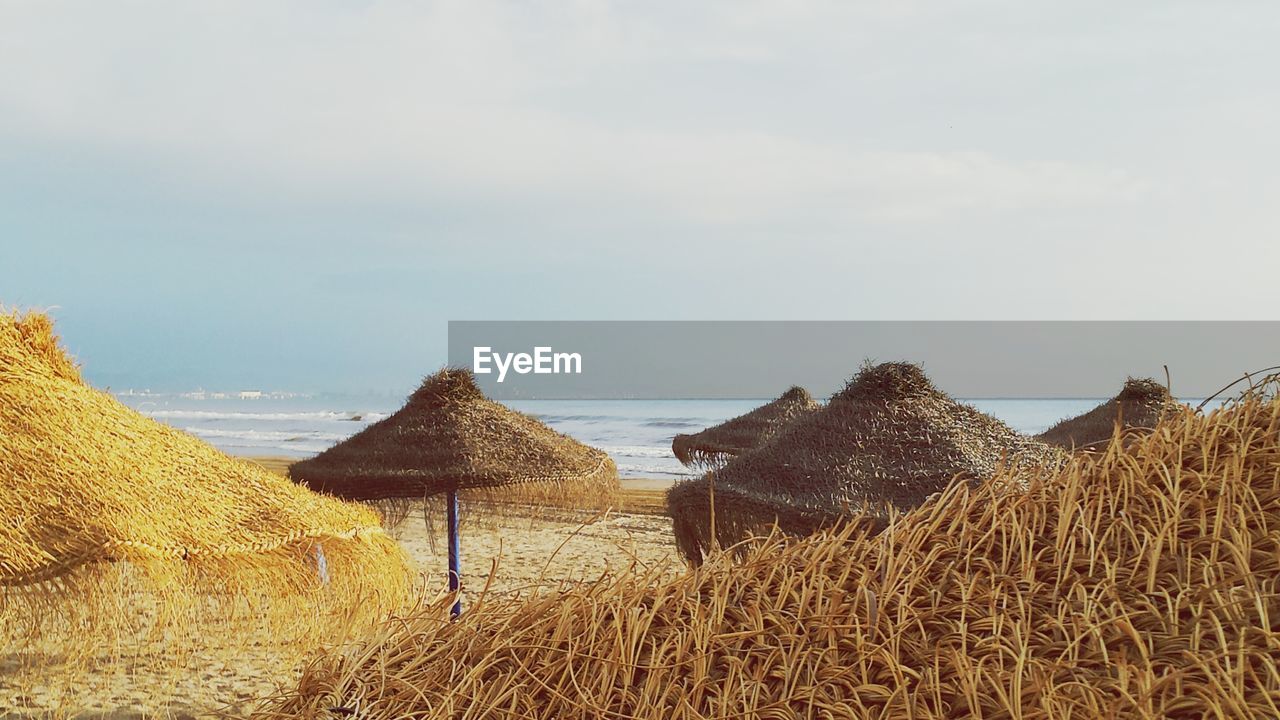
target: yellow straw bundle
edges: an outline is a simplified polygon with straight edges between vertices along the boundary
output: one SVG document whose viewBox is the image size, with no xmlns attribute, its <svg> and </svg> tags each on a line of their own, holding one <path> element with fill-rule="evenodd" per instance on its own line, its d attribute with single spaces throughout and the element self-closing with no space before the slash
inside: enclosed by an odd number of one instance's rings
<svg viewBox="0 0 1280 720">
<path fill-rule="evenodd" d="M 271 701 L 259 716 L 277 717 L 464 718 L 917 718 L 1280 717 L 1280 402 L 1253 395 L 1207 417 L 1188 412 L 1165 418 L 1153 434 L 1039 473 L 1025 491 L 1006 473 L 973 487 L 961 481 L 871 537 L 854 523 L 801 540 L 760 539 L 739 563 L 727 552 L 674 581 L 630 573 L 527 602 L 478 602 L 456 623 L 448 622 L 446 601 L 389 624 L 359 647 L 316 659 L 293 691 Z"/>
<path fill-rule="evenodd" d="M 173 642 L 200 636 L 199 623 L 208 621 L 223 629 L 209 641 L 234 642 L 247 625 L 268 624 L 276 637 L 332 639 L 349 627 L 379 617 L 404 600 L 412 577 L 405 557 L 369 509 L 323 497 L 249 463 L 233 460 L 198 439 L 146 418 L 86 384 L 58 344 L 47 316 L 0 313 L 0 564 L 0 627 L 7 656 L 36 664 L 151 637 Z"/>
</svg>

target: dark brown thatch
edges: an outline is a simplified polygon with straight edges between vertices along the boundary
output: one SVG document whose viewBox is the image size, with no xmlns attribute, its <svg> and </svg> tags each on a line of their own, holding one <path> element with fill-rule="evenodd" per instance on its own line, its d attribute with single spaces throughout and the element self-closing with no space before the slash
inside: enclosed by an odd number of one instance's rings
<svg viewBox="0 0 1280 720">
<path fill-rule="evenodd" d="M 998 420 L 957 402 L 934 387 L 917 365 L 898 362 L 866 367 L 824 407 L 789 425 L 761 447 L 738 456 L 720 470 L 673 487 L 667 497 L 678 545 L 685 556 L 696 564 L 712 543 L 712 504 L 714 503 L 714 535 L 721 546 L 728 546 L 775 523 L 785 532 L 804 535 L 863 511 L 873 527 L 879 525 L 890 510 L 914 508 L 959 475 L 975 480 L 990 477 L 1001 464 L 1028 467 L 1061 461 L 1063 452 L 1018 433 Z"/>
<path fill-rule="evenodd" d="M 696 433 L 676 435 L 672 443 L 673 454 L 686 466 L 716 467 L 722 465 L 733 457 L 763 444 L 789 423 L 818 409 L 819 405 L 805 389 L 794 385 L 778 398 L 747 413 Z"/>
<path fill-rule="evenodd" d="M 1118 423 L 1123 434 L 1142 431 L 1153 427 L 1176 403 L 1165 386 L 1149 378 L 1136 379 L 1129 377 L 1118 395 L 1081 415 L 1061 421 L 1037 437 L 1045 442 L 1069 449 L 1101 449 L 1113 438 Z"/>
<path fill-rule="evenodd" d="M 400 410 L 314 458 L 294 464 L 290 469 L 291 478 L 312 488 L 350 499 L 371 500 L 398 497 L 418 498 L 451 490 L 521 485 L 541 499 L 551 485 L 576 495 L 589 496 L 612 492 L 617 488 L 616 468 L 607 454 L 555 431 L 535 419 L 487 399 L 477 387 L 470 370 L 447 368 L 426 379 Z M 580 498 L 591 504 L 595 497 Z"/>
</svg>

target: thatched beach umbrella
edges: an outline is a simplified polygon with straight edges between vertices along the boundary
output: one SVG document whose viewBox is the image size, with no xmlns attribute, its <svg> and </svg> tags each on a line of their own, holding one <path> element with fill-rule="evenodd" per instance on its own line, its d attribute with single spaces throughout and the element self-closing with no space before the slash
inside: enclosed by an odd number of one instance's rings
<svg viewBox="0 0 1280 720">
<path fill-rule="evenodd" d="M 406 596 L 412 575 L 405 556 L 369 509 L 315 494 L 253 464 L 234 460 L 199 439 L 143 416 L 83 382 L 78 369 L 59 346 L 49 319 L 43 314 L 0 314 L 0 555 L 0 614 L 8 624 L 38 625 L 46 618 L 78 635 L 121 614 L 115 603 L 146 590 L 168 602 L 207 610 L 215 601 L 222 610 L 268 603 L 282 620 L 311 616 L 318 630 L 323 628 L 314 610 L 329 606 L 348 625 L 359 611 L 392 606 Z M 297 602 L 322 603 L 305 613 Z"/>
<path fill-rule="evenodd" d="M 820 406 L 804 388 L 793 386 L 778 398 L 749 412 L 693 434 L 678 434 L 672 441 L 672 451 L 681 463 L 687 466 L 715 467 L 722 465 L 733 457 L 763 444 L 791 422 L 817 410 Z"/>
<path fill-rule="evenodd" d="M 991 476 L 1002 463 L 1029 465 L 1059 460 L 1061 453 L 1034 439 L 1019 434 L 1000 421 L 956 401 L 934 387 L 919 367 L 906 363 L 887 363 L 865 368 L 823 407 L 789 425 L 763 446 L 736 457 L 722 469 L 672 487 L 667 497 L 677 542 L 684 556 L 697 563 L 711 544 L 713 502 L 715 537 L 724 547 L 775 523 L 785 532 L 802 535 L 838 522 L 857 511 L 866 511 L 874 523 L 891 508 L 909 510 L 943 488 L 958 474 L 975 480 Z"/>
<path fill-rule="evenodd" d="M 426 379 L 400 410 L 314 457 L 290 467 L 290 477 L 314 489 L 354 500 L 421 497 L 446 493 L 449 515 L 451 588 L 457 589 L 460 568 L 457 507 L 457 491 L 466 489 L 507 487 L 517 499 L 522 492 L 545 496 L 549 490 L 595 505 L 618 490 L 617 470 L 607 454 L 557 432 L 537 420 L 486 398 L 476 385 L 470 370 L 447 368 Z"/>
<path fill-rule="evenodd" d="M 616 470 L 608 455 L 556 431 L 539 421 L 486 398 L 467 369 L 446 368 L 426 379 L 400 410 L 308 460 L 291 465 L 290 477 L 311 488 L 353 500 L 373 500 L 396 497 L 417 498 L 464 489 L 547 484 L 577 496 L 598 494 L 616 488 Z"/>
<path fill-rule="evenodd" d="M 1037 437 L 1048 443 L 1070 449 L 1100 448 L 1112 439 L 1118 422 L 1122 431 L 1154 428 L 1156 424 L 1176 403 L 1165 386 L 1150 378 L 1128 378 L 1118 395 L 1081 415 L 1061 421 Z"/>
</svg>

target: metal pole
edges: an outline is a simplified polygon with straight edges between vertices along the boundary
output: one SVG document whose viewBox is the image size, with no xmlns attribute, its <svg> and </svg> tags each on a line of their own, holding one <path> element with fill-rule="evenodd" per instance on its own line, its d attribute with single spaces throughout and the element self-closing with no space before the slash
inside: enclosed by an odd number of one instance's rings
<svg viewBox="0 0 1280 720">
<path fill-rule="evenodd" d="M 459 524 L 459 510 L 457 490 L 449 490 L 447 497 L 448 548 L 449 588 L 450 592 L 459 592 L 461 584 L 461 554 Z M 460 615 L 462 606 L 461 606 L 460 594 L 451 610 L 452 616 L 456 617 Z"/>
</svg>

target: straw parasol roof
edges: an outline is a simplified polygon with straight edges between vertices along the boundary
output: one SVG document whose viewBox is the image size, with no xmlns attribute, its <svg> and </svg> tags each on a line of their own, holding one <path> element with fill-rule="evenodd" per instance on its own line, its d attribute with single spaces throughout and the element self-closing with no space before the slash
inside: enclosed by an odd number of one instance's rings
<svg viewBox="0 0 1280 720">
<path fill-rule="evenodd" d="M 0 312 L 0 517 L 0 607 L 23 603 L 29 612 L 0 613 L 12 620 L 30 623 L 57 607 L 90 616 L 96 608 L 87 596 L 101 593 L 107 579 L 127 577 L 134 587 L 160 591 L 172 599 L 187 589 L 229 600 L 295 597 L 314 592 L 330 608 L 373 606 L 406 590 L 412 576 L 405 557 L 370 509 L 317 495 L 251 463 L 235 460 L 194 437 L 143 416 L 83 382 L 77 367 L 59 346 L 47 315 Z"/>
<path fill-rule="evenodd" d="M 794 385 L 778 398 L 749 412 L 694 434 L 678 434 L 672 441 L 673 454 L 686 466 L 714 467 L 722 465 L 733 457 L 761 445 L 789 423 L 818 409 L 819 405 L 805 389 Z"/>
<path fill-rule="evenodd" d="M 1111 441 L 1118 423 L 1122 431 L 1154 428 L 1156 424 L 1176 402 L 1165 386 L 1149 378 L 1136 379 L 1129 377 L 1118 395 L 1081 415 L 1061 421 L 1037 437 L 1048 443 L 1070 449 L 1097 447 Z"/>
<path fill-rule="evenodd" d="M 400 410 L 309 460 L 294 464 L 290 469 L 292 479 L 316 489 L 350 499 L 373 500 L 395 497 L 422 497 L 456 489 L 489 488 L 514 485 L 563 487 L 570 494 L 612 492 L 617 486 L 616 468 L 607 454 L 557 432 L 537 420 L 486 398 L 476 385 L 470 370 L 447 368 L 426 379 Z"/>
<path fill-rule="evenodd" d="M 992 476 L 1000 465 L 1029 466 L 1061 460 L 1061 452 L 1018 433 L 998 420 L 958 402 L 936 389 L 917 365 L 899 362 L 866 367 L 822 408 L 790 424 L 765 445 L 732 459 L 723 469 L 673 487 L 667 497 L 679 547 L 695 563 L 710 545 L 713 502 L 715 535 L 725 547 L 776 521 L 785 532 L 803 535 L 864 510 L 876 524 L 892 509 L 913 509 L 959 474 L 975 480 Z"/>
</svg>

